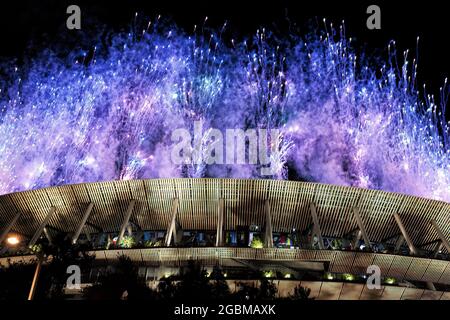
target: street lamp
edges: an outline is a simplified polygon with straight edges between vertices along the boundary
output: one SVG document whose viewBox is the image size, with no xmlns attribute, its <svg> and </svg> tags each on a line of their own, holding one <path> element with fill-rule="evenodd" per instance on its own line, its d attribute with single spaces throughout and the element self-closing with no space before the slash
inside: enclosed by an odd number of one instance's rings
<svg viewBox="0 0 450 320">
<path fill-rule="evenodd" d="M 5 233 L 0 236 L 0 256 L 2 255 L 10 250 L 14 250 L 15 247 L 21 242 L 19 237 L 17 236 L 18 235 Z"/>
<path fill-rule="evenodd" d="M 43 258 L 39 255 L 37 255 L 38 259 L 35 271 L 33 278 L 31 287 L 29 292 L 28 299 L 29 301 L 34 299 L 35 294 L 38 280 L 40 275 L 41 270 L 43 261 Z"/>
<path fill-rule="evenodd" d="M 35 294 L 37 282 L 40 274 L 43 260 L 40 254 L 36 255 L 38 259 L 36 268 L 32 282 L 32 283 L 28 297 L 28 300 L 33 300 Z M 10 246 L 14 246 L 18 245 L 21 241 L 20 242 L 20 237 L 14 234 L 10 234 L 6 239 L 6 243 Z"/>
<path fill-rule="evenodd" d="M 8 237 L 6 241 L 7 241 L 8 244 L 13 246 L 17 245 L 20 241 L 20 239 L 16 236 L 12 235 Z"/>
</svg>

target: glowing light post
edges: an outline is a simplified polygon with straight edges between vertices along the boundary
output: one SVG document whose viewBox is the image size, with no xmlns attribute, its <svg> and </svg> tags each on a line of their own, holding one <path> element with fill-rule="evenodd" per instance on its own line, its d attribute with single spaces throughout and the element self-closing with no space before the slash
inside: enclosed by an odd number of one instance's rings
<svg viewBox="0 0 450 320">
<path fill-rule="evenodd" d="M 0 235 L 0 244 L 6 239 L 7 245 L 11 246 L 15 246 L 19 244 L 20 240 L 19 236 L 9 233 L 14 226 L 20 217 L 22 212 L 18 212 L 6 228 Z M 28 296 L 28 300 L 33 300 L 35 294 L 37 282 L 41 271 L 42 265 L 44 258 L 42 254 L 39 251 L 36 255 L 38 260 L 29 294 Z M 31 248 L 35 243 L 43 231 L 48 220 L 54 211 L 54 208 L 52 208 L 44 221 L 39 229 L 35 234 L 30 242 L 28 246 Z"/>
<path fill-rule="evenodd" d="M 42 255 L 41 254 L 37 254 L 38 261 L 37 264 L 33 278 L 32 284 L 29 292 L 28 299 L 29 301 L 34 299 L 34 297 L 36 290 L 37 284 L 40 274 L 42 266 L 43 260 L 44 260 Z"/>
<path fill-rule="evenodd" d="M 7 238 L 7 242 L 8 244 L 14 246 L 16 245 L 21 241 L 17 238 L 19 237 L 13 236 L 11 236 Z"/>
<path fill-rule="evenodd" d="M 41 252 L 36 252 L 36 256 L 38 260 L 29 294 L 28 296 L 28 300 L 33 300 L 36 290 L 37 284 L 40 274 L 42 266 L 44 259 L 45 258 L 43 253 Z M 32 248 L 41 235 L 44 230 L 50 219 L 56 211 L 56 207 L 51 207 L 47 215 L 34 235 L 30 241 L 28 245 L 29 248 Z"/>
<path fill-rule="evenodd" d="M 6 244 L 9 246 L 13 246 L 13 247 L 19 244 L 20 242 L 20 238 L 17 234 L 11 233 L 11 230 L 14 226 L 20 217 L 21 216 L 21 212 L 17 212 L 10 223 L 7 226 L 0 235 L 0 246 L 6 239 Z M 3 248 L 1 252 L 0 250 L 0 253 L 3 252 Z"/>
<path fill-rule="evenodd" d="M 39 277 L 43 260 L 40 254 L 38 254 L 38 262 L 33 279 L 31 288 L 29 293 L 28 300 L 32 300 L 34 296 L 35 292 L 36 285 Z M 12 246 L 14 246 L 13 247 L 17 245 L 21 242 L 19 237 L 18 236 L 14 234 L 10 234 L 6 239 L 6 241 L 7 245 Z M 17 219 L 12 220 L 15 222 Z M 6 234 L 3 236 L 6 237 Z"/>
</svg>

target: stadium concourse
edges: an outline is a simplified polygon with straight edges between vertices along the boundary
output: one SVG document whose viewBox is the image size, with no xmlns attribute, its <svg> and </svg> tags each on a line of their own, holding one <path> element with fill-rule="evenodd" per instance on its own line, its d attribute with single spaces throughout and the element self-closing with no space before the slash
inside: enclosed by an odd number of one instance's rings
<svg viewBox="0 0 450 320">
<path fill-rule="evenodd" d="M 18 261 L 29 261 L 35 258 L 31 249 L 40 243 L 49 242 L 58 234 L 65 234 L 74 243 L 88 243 L 95 256 L 95 267 L 87 272 L 84 278 L 88 284 L 101 269 L 125 254 L 138 264 L 140 274 L 152 285 L 162 277 L 175 273 L 192 259 L 201 262 L 208 270 L 218 265 L 224 270 L 232 287 L 233 279 L 244 279 L 251 282 L 251 274 L 261 272 L 279 283 L 279 295 L 288 295 L 296 282 L 312 288 L 312 296 L 322 299 L 450 299 L 450 248 L 448 238 L 450 231 L 450 203 L 401 194 L 357 188 L 295 181 L 226 179 L 175 179 L 160 179 L 112 181 L 59 186 L 8 194 L 0 196 L 0 264 L 5 265 Z M 368 290 L 365 280 L 368 275 L 368 266 L 380 267 L 383 286 L 376 290 Z"/>
</svg>

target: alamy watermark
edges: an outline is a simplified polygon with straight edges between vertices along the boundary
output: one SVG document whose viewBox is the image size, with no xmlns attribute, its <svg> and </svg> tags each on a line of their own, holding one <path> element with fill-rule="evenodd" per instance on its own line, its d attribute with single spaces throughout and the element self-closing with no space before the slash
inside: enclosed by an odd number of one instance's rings
<svg viewBox="0 0 450 320">
<path fill-rule="evenodd" d="M 369 275 L 366 282 L 368 290 L 369 289 L 381 289 L 381 270 L 379 266 L 375 265 L 369 265 L 366 272 Z"/>
<path fill-rule="evenodd" d="M 79 6 L 77 5 L 71 5 L 67 7 L 66 12 L 66 13 L 71 15 L 66 19 L 66 27 L 70 30 L 75 30 L 73 29 L 80 30 L 81 28 L 81 10 Z"/>
<path fill-rule="evenodd" d="M 366 25 L 369 30 L 375 30 L 373 29 L 380 30 L 381 28 L 381 10 L 379 6 L 377 5 L 369 5 L 371 6 L 367 7 L 366 13 L 371 15 L 367 18 L 366 23 Z"/>
<path fill-rule="evenodd" d="M 275 175 L 279 169 L 276 165 L 273 165 L 273 155 L 277 155 L 280 149 L 281 133 L 280 129 L 248 129 L 244 131 L 243 129 L 226 129 L 224 133 L 218 129 L 212 127 L 203 132 L 203 121 L 194 121 L 193 132 L 193 137 L 188 129 L 182 128 L 175 129 L 172 133 L 171 140 L 175 143 L 172 148 L 171 155 L 171 159 L 174 164 L 180 165 L 184 164 L 207 165 L 217 164 L 260 165 L 260 172 L 262 176 L 266 176 Z"/>
<path fill-rule="evenodd" d="M 77 265 L 71 265 L 67 267 L 66 272 L 69 275 L 66 282 L 66 288 L 69 289 L 79 290 L 81 287 L 81 270 L 79 266 Z"/>
</svg>

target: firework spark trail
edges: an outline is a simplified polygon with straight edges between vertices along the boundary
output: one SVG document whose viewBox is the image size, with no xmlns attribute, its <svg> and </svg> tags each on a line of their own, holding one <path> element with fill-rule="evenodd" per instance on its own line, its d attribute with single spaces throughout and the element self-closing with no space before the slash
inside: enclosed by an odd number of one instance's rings
<svg viewBox="0 0 450 320">
<path fill-rule="evenodd" d="M 273 178 L 285 178 L 287 165 L 305 180 L 394 191 L 450 201 L 450 155 L 449 128 L 444 115 L 448 92 L 447 81 L 441 91 L 439 108 L 432 96 L 420 97 L 415 86 L 416 65 L 406 56 L 400 68 L 395 64 L 394 46 L 390 46 L 391 54 L 385 65 L 379 66 L 380 78 L 363 58 L 356 56 L 345 36 L 325 34 L 321 37 L 310 37 L 306 40 L 289 35 L 290 41 L 275 41 L 263 30 L 259 30 L 253 39 L 240 43 L 224 43 L 219 34 L 185 34 L 175 29 L 162 31 L 151 25 L 138 40 L 136 35 L 116 35 L 106 53 L 97 53 L 90 63 L 69 63 L 59 60 L 50 52 L 45 52 L 29 66 L 7 72 L 9 76 L 1 82 L 0 112 L 0 193 L 71 183 L 105 180 L 164 177 L 201 176 L 258 178 L 258 169 L 243 165 L 179 166 L 170 161 L 172 131 L 177 128 L 187 128 L 192 131 L 194 121 L 203 120 L 205 128 L 214 127 L 224 131 L 228 128 L 281 128 L 281 136 L 270 138 L 280 142 L 279 151 L 270 156 L 277 173 Z"/>
</svg>

